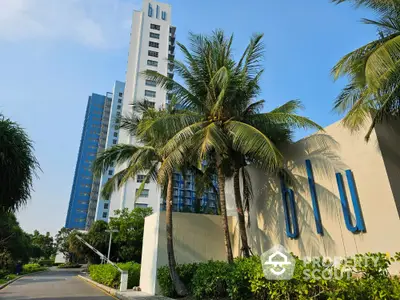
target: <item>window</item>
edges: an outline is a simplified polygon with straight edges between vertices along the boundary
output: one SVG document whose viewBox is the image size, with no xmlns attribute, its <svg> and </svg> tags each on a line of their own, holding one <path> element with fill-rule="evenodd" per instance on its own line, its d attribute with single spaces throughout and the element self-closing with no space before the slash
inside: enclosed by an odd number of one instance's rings
<svg viewBox="0 0 400 300">
<path fill-rule="evenodd" d="M 140 203 L 136 203 L 135 206 L 135 208 L 147 208 L 148 206 L 148 204 Z"/>
<path fill-rule="evenodd" d="M 150 28 L 156 30 L 160 30 L 160 25 L 152 24 L 150 24 Z"/>
<path fill-rule="evenodd" d="M 145 179 L 146 176 L 144 175 L 139 175 L 141 174 L 137 175 L 137 183 L 142 183 Z M 149 183 L 149 179 L 145 182 L 148 183 Z"/>
<path fill-rule="evenodd" d="M 86 201 L 78 201 L 78 203 L 83 205 L 87 205 L 89 203 Z"/>
<path fill-rule="evenodd" d="M 114 146 L 116 143 L 117 145 L 117 140 L 115 138 L 113 141 Z"/>
<path fill-rule="evenodd" d="M 123 95 L 124 94 L 120 92 L 119 95 L 119 97 L 122 97 Z"/>
<path fill-rule="evenodd" d="M 120 97 L 118 100 L 118 103 L 122 104 L 120 103 L 122 103 L 122 99 Z"/>
<path fill-rule="evenodd" d="M 109 203 L 104 203 L 104 209 L 108 209 L 109 207 Z"/>
<path fill-rule="evenodd" d="M 156 33 L 150 32 L 150 37 L 153 38 L 159 39 L 160 38 L 160 34 Z"/>
<path fill-rule="evenodd" d="M 119 112 L 117 112 L 116 115 L 118 117 L 122 114 Z"/>
<path fill-rule="evenodd" d="M 148 78 L 145 82 L 145 83 L 147 86 L 156 87 L 157 84 L 156 81 L 150 80 Z"/>
<path fill-rule="evenodd" d="M 89 193 L 81 193 L 78 195 L 83 196 L 89 196 Z"/>
<path fill-rule="evenodd" d="M 117 109 L 121 109 L 121 105 L 117 105 Z"/>
<path fill-rule="evenodd" d="M 156 93 L 155 91 L 145 90 L 145 96 L 154 98 L 156 97 Z"/>
<path fill-rule="evenodd" d="M 114 137 L 118 137 L 118 132 L 114 132 Z"/>
<path fill-rule="evenodd" d="M 102 217 L 105 218 L 107 218 L 107 212 L 103 212 L 103 213 Z"/>
<path fill-rule="evenodd" d="M 152 66 L 158 67 L 156 66 L 158 66 L 158 62 L 153 60 L 147 60 L 147 65 Z"/>
<path fill-rule="evenodd" d="M 109 170 L 108 173 L 108 175 L 112 176 L 113 174 L 113 170 Z"/>
<path fill-rule="evenodd" d="M 153 108 L 155 108 L 155 102 L 146 100 L 145 103 L 148 107 Z"/>
<path fill-rule="evenodd" d="M 148 53 L 148 55 L 154 57 L 158 57 L 158 52 L 149 50 Z"/>
<path fill-rule="evenodd" d="M 143 190 L 139 196 L 140 197 L 144 198 L 148 198 L 149 194 L 149 190 L 147 189 L 143 189 Z M 136 194 L 138 191 L 138 189 L 136 189 Z"/>
<path fill-rule="evenodd" d="M 154 42 L 150 41 L 149 40 L 149 45 L 150 47 L 159 48 L 159 43 Z"/>
</svg>

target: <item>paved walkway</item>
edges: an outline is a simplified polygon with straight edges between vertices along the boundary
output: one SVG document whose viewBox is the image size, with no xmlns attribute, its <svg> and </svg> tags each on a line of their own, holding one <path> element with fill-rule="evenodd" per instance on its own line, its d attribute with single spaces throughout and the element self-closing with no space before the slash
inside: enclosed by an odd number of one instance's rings
<svg viewBox="0 0 400 300">
<path fill-rule="evenodd" d="M 1 290 L 0 291 L 0 300 L 18 300 L 33 299 L 37 300 L 42 299 L 51 300 L 49 299 L 60 300 L 110 300 L 114 298 L 106 294 L 99 289 L 76 277 L 79 272 L 75 270 L 68 271 L 55 269 L 48 272 L 46 272 L 24 277 L 18 280 Z"/>
</svg>

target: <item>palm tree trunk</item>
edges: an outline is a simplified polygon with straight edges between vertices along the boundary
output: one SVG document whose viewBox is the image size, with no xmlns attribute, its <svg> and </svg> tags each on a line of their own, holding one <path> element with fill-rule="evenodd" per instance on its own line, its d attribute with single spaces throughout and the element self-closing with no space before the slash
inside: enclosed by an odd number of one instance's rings
<svg viewBox="0 0 400 300">
<path fill-rule="evenodd" d="M 240 188 L 240 182 L 239 169 L 235 168 L 233 178 L 234 187 L 235 201 L 237 209 L 238 215 L 239 230 L 241 238 L 242 244 L 242 246 L 243 256 L 247 258 L 250 257 L 250 249 L 248 243 L 246 228 L 245 219 L 243 208 L 241 195 Z"/>
<path fill-rule="evenodd" d="M 180 296 L 187 296 L 188 292 L 185 286 L 181 280 L 176 270 L 176 262 L 174 254 L 173 239 L 173 225 L 172 216 L 173 194 L 173 176 L 172 172 L 168 174 L 167 196 L 166 203 L 166 223 L 167 245 L 168 263 L 170 276 L 176 292 Z"/>
<path fill-rule="evenodd" d="M 225 189 L 225 176 L 223 172 L 222 167 L 219 163 L 217 167 L 218 177 L 218 181 L 220 206 L 221 210 L 222 224 L 224 232 L 224 238 L 226 251 L 227 255 L 227 259 L 229 263 L 233 263 L 233 256 L 231 244 L 229 228 L 227 214 L 226 206 Z"/>
</svg>

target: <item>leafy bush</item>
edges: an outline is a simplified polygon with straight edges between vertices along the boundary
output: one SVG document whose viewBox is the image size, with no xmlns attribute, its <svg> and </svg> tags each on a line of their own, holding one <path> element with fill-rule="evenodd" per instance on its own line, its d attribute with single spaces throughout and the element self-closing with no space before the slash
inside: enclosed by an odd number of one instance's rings
<svg viewBox="0 0 400 300">
<path fill-rule="evenodd" d="M 194 275 L 192 280 L 193 288 L 193 295 L 199 299 L 204 298 L 215 299 L 222 298 L 227 296 L 227 289 L 229 277 L 231 271 L 231 267 L 228 263 L 220 261 L 210 261 L 206 263 L 200 263 Z"/>
<path fill-rule="evenodd" d="M 62 269 L 76 268 L 80 268 L 82 265 L 80 264 L 72 263 L 67 263 L 63 264 L 60 264 L 56 267 Z"/>
<path fill-rule="evenodd" d="M 109 264 L 103 264 L 99 265 L 90 265 L 89 270 L 90 276 L 93 280 L 97 282 L 113 288 L 118 288 L 120 284 L 120 279 L 121 275 L 119 271 L 113 266 Z M 133 262 L 129 262 L 125 263 L 116 264 L 123 270 L 128 271 L 128 288 L 132 288 L 139 285 L 140 275 L 140 264 Z"/>
<path fill-rule="evenodd" d="M 46 270 L 46 268 L 45 267 L 41 267 L 39 264 L 35 263 L 31 264 L 27 264 L 23 265 L 22 269 L 23 273 L 29 273 L 41 271 Z"/>
<path fill-rule="evenodd" d="M 164 267 L 159 268 L 157 273 L 157 277 L 160 288 L 163 295 L 170 297 L 175 297 L 177 296 L 174 289 L 169 272 L 169 268 L 166 266 L 162 266 Z M 176 266 L 176 268 L 178 275 L 189 291 L 192 295 L 192 290 L 193 288 L 192 283 L 192 279 L 194 275 L 197 270 L 199 263 L 192 263 L 190 264 L 180 264 Z"/>
<path fill-rule="evenodd" d="M 39 260 L 38 263 L 40 266 L 45 267 L 49 267 L 53 266 L 54 261 L 49 259 L 48 260 L 42 259 L 44 260 Z"/>
<path fill-rule="evenodd" d="M 205 263 L 177 265 L 177 271 L 192 296 L 198 299 L 222 299 L 242 300 L 253 299 L 260 300 L 269 299 L 273 300 L 286 299 L 306 300 L 311 299 L 323 300 L 344 299 L 353 300 L 376 299 L 400 299 L 400 278 L 389 274 L 388 269 L 393 261 L 400 261 L 400 253 L 396 253 L 395 257 L 389 257 L 382 253 L 369 253 L 346 259 L 338 265 L 321 260 L 310 262 L 306 262 L 295 257 L 296 262 L 295 271 L 292 279 L 279 281 L 267 280 L 264 275 L 259 257 L 255 256 L 247 259 L 237 258 L 231 266 L 224 262 L 212 261 Z M 169 274 L 168 267 L 163 267 L 158 270 L 157 278 L 163 295 L 171 297 L 176 296 Z M 332 278 L 305 276 L 313 273 L 317 275 L 326 274 L 338 274 Z"/>
</svg>

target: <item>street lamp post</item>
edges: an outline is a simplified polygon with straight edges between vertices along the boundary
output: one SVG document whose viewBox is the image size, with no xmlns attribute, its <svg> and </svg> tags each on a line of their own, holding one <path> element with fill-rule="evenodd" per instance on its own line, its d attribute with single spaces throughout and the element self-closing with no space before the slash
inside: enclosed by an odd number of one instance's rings
<svg viewBox="0 0 400 300">
<path fill-rule="evenodd" d="M 107 257 L 109 261 L 110 259 L 111 245 L 112 239 L 112 235 L 115 231 L 115 233 L 120 231 L 114 229 L 112 230 L 105 230 L 105 232 L 109 232 L 110 234 L 109 245 L 108 249 L 108 253 Z"/>
</svg>

